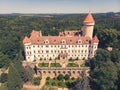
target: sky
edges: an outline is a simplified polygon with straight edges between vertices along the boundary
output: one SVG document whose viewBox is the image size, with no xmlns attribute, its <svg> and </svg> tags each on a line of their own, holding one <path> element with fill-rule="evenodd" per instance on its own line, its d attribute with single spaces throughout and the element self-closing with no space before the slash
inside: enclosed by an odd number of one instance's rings
<svg viewBox="0 0 120 90">
<path fill-rule="evenodd" d="M 120 0 L 0 0 L 0 13 L 29 13 L 85 13 L 89 12 L 89 11 L 93 13 L 106 12 L 120 12 Z"/>
</svg>

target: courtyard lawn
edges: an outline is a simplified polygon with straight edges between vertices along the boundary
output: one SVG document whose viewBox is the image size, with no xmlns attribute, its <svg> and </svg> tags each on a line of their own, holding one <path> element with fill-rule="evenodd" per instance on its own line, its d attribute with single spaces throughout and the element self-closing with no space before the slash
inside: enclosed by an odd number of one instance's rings
<svg viewBox="0 0 120 90">
<path fill-rule="evenodd" d="M 51 63 L 50 67 L 60 67 L 62 66 L 58 63 Z"/>
<path fill-rule="evenodd" d="M 82 67 L 86 67 L 85 64 L 81 64 L 80 66 Z"/>
<path fill-rule="evenodd" d="M 48 67 L 49 65 L 49 63 L 39 63 L 38 66 L 41 67 Z"/>
<path fill-rule="evenodd" d="M 68 63 L 67 67 L 78 67 L 80 66 L 74 63 Z"/>
</svg>

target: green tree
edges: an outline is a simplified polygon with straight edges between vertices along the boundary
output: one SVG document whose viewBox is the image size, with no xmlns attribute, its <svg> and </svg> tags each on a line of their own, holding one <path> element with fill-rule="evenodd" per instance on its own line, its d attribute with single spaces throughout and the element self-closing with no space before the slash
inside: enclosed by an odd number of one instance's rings
<svg viewBox="0 0 120 90">
<path fill-rule="evenodd" d="M 57 79 L 59 80 L 63 80 L 64 76 L 61 74 L 59 75 L 58 75 Z"/>
<path fill-rule="evenodd" d="M 6 73 L 2 73 L 0 77 L 0 82 L 3 83 L 7 82 L 7 79 L 8 75 Z"/>
<path fill-rule="evenodd" d="M 115 85 L 117 78 L 117 70 L 115 65 L 111 60 L 110 53 L 108 51 L 100 49 L 101 50 L 98 50 L 95 57 L 90 61 L 91 67 L 90 78 L 91 76 L 91 84 L 90 82 L 91 86 L 91 89 L 94 90 L 116 90 L 116 83 Z"/>
<path fill-rule="evenodd" d="M 70 79 L 70 75 L 66 74 L 64 77 L 65 80 L 69 80 Z"/>
<path fill-rule="evenodd" d="M 22 79 L 21 78 L 16 68 L 15 68 L 13 63 L 11 63 L 9 69 L 8 75 L 8 79 L 7 84 L 8 90 L 21 90 L 21 89 L 23 85 Z"/>
<path fill-rule="evenodd" d="M 9 66 L 10 60 L 7 55 L 4 55 L 4 54 L 0 52 L 0 68 L 4 68 L 3 67 L 7 68 Z"/>
<path fill-rule="evenodd" d="M 111 53 L 111 60 L 114 62 L 120 63 L 120 51 L 118 50 L 113 50 Z"/>
<path fill-rule="evenodd" d="M 33 84 L 35 85 L 39 85 L 40 84 L 40 80 L 43 78 L 40 77 L 35 77 L 33 80 Z"/>
<path fill-rule="evenodd" d="M 30 66 L 26 66 L 24 69 L 24 72 L 22 76 L 24 76 L 22 78 L 24 82 L 32 81 L 33 79 L 32 68 Z"/>
<path fill-rule="evenodd" d="M 83 71 L 80 77 L 81 78 L 78 78 L 74 87 L 72 87 L 72 90 L 90 90 L 89 80 L 84 71 Z"/>
</svg>

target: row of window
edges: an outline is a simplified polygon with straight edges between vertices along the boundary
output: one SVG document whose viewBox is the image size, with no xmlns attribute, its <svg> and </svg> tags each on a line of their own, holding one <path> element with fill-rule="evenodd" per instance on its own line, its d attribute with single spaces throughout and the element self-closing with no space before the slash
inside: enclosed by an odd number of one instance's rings
<svg viewBox="0 0 120 90">
<path fill-rule="evenodd" d="M 63 40 L 59 43 L 63 44 L 66 44 L 66 40 Z M 83 41 L 79 40 L 75 43 L 81 44 L 82 42 Z M 44 44 L 45 42 L 45 44 L 49 44 L 49 40 L 45 40 Z M 72 40 L 69 40 L 69 42 L 72 42 Z M 53 41 L 56 42 L 56 40 Z M 38 41 L 39 43 L 39 40 Z"/>
<path fill-rule="evenodd" d="M 50 48 L 48 47 L 52 48 L 56 47 L 54 48 L 60 48 L 58 47 L 62 48 L 66 48 L 69 47 L 67 48 L 74 47 L 88 47 L 88 45 L 38 45 L 37 44 L 37 48 L 41 47 L 41 48 L 45 47 Z M 31 49 L 31 46 L 29 46 L 25 48 L 30 49 Z M 33 48 L 35 48 L 36 46 L 34 44 Z M 89 46 L 89 48 L 92 47 L 93 49 L 93 46 Z M 94 46 L 94 48 L 97 48 L 97 46 Z"/>
<path fill-rule="evenodd" d="M 34 51 L 34 53 L 87 53 L 87 50 L 67 50 L 69 51 L 65 50 L 61 50 L 63 51 L 57 50 L 45 50 L 47 51 L 40 50 L 42 51 L 37 50 L 39 51 Z M 27 54 L 31 54 L 31 51 L 28 51 Z M 89 52 L 90 52 L 90 51 L 89 50 Z"/>
</svg>

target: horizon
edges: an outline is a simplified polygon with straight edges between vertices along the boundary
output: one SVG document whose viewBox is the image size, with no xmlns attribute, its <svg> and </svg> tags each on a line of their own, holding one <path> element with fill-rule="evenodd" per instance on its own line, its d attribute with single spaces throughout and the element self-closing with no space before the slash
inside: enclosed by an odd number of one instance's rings
<svg viewBox="0 0 120 90">
<path fill-rule="evenodd" d="M 51 14 L 56 13 L 54 14 L 69 13 L 88 13 L 90 11 L 92 13 L 98 13 L 115 12 L 120 12 L 120 1 L 118 0 L 110 0 L 109 2 L 104 0 L 97 1 L 95 0 L 89 1 L 91 0 L 82 1 L 84 0 L 60 0 L 62 1 L 56 0 L 22 0 L 18 1 L 14 0 L 0 0 L 0 14 L 10 14 L 15 13 L 32 14 L 43 14 L 48 13 L 46 14 Z"/>
</svg>

